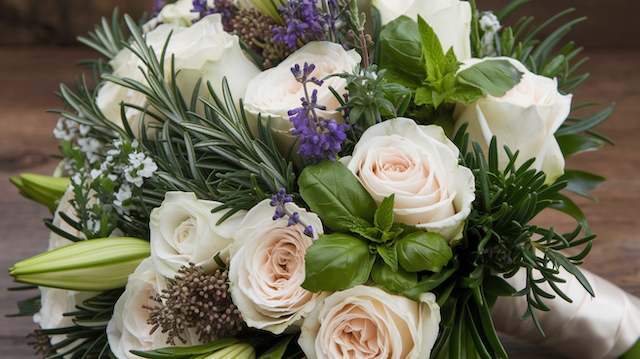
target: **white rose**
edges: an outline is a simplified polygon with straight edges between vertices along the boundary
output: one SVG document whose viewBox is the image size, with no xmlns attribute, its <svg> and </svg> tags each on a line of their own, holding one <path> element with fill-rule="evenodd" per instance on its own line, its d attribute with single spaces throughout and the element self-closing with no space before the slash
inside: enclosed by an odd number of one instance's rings
<svg viewBox="0 0 640 359">
<path fill-rule="evenodd" d="M 563 95 L 559 93 L 556 80 L 537 75 L 528 71 L 526 67 L 516 60 L 509 58 L 497 58 L 509 61 L 524 74 L 519 84 L 499 98 L 487 96 L 468 106 L 459 105 L 455 115 L 457 128 L 467 123 L 471 141 L 477 142 L 487 152 L 492 136 L 496 136 L 500 150 L 499 161 L 503 168 L 509 162 L 503 147 L 508 146 L 512 152 L 520 151 L 516 165 L 520 165 L 527 160 L 535 158 L 534 168 L 545 172 L 549 184 L 564 173 L 564 158 L 554 134 L 566 119 L 571 111 L 572 95 Z M 474 59 L 465 63 L 463 68 L 477 63 L 483 60 Z"/>
<path fill-rule="evenodd" d="M 194 193 L 172 192 L 167 192 L 161 206 L 152 210 L 150 217 L 150 233 L 151 257 L 158 273 L 166 278 L 174 278 L 180 268 L 191 263 L 210 269 L 218 267 L 214 258 L 218 253 L 223 260 L 228 260 L 228 253 L 232 240 L 232 236 L 237 229 L 244 213 L 239 211 L 219 225 L 217 223 L 226 212 L 220 211 L 212 214 L 212 210 L 221 205 L 221 203 L 212 201 L 198 200 Z"/>
<path fill-rule="evenodd" d="M 459 239 L 466 219 L 470 213 L 471 205 L 475 198 L 475 187 L 474 176 L 470 170 L 458 164 L 459 150 L 446 136 L 443 130 L 438 126 L 419 126 L 411 119 L 397 118 L 370 127 L 362 136 L 354 149 L 352 157 L 343 159 L 348 168 L 353 172 L 377 203 L 395 193 L 395 202 L 394 213 L 396 221 L 437 233 L 448 239 Z"/>
<path fill-rule="evenodd" d="M 309 292 L 301 287 L 305 277 L 305 267 L 304 258 L 306 250 L 323 231 L 321 221 L 315 214 L 309 213 L 291 203 L 285 206 L 290 213 L 298 212 L 302 223 L 313 226 L 313 239 L 304 234 L 305 229 L 303 225 L 288 226 L 287 217 L 273 221 L 274 208 L 269 205 L 270 200 L 265 200 L 249 211 L 236 235 L 229 272 L 230 290 L 234 304 L 239 308 L 243 318 L 250 327 L 266 330 L 278 334 L 290 327 L 298 325 L 301 318 L 312 311 L 320 295 Z"/>
<path fill-rule="evenodd" d="M 198 19 L 200 15 L 193 11 L 193 0 L 179 0 L 174 3 L 165 5 L 161 10 L 157 18 L 161 22 L 167 24 L 173 24 L 181 26 L 190 26 L 194 21 Z"/>
<path fill-rule="evenodd" d="M 146 351 L 167 346 L 167 335 L 158 330 L 151 334 L 153 326 L 147 323 L 149 312 L 145 307 L 152 307 L 157 304 L 152 298 L 158 294 L 158 276 L 153 267 L 153 262 L 149 258 L 142 261 L 136 269 L 129 277 L 125 290 L 115 305 L 113 315 L 107 326 L 107 336 L 111 351 L 119 359 L 129 359 L 140 358 L 129 351 L 138 350 Z"/>
<path fill-rule="evenodd" d="M 472 12 L 469 2 L 457 0 L 373 0 L 372 3 L 379 11 L 381 16 L 382 24 L 386 24 L 399 17 L 404 15 L 416 20 L 419 14 L 433 28 L 439 39 L 445 51 L 452 47 L 459 61 L 463 61 L 471 57 L 471 30 Z"/>
<path fill-rule="evenodd" d="M 303 86 L 296 80 L 291 71 L 292 67 L 298 63 L 301 67 L 305 62 L 316 66 L 315 70 L 312 75 L 319 79 L 323 79 L 330 75 L 346 72 L 351 73 L 356 65 L 360 63 L 361 58 L 355 50 L 345 51 L 341 45 L 335 43 L 322 41 L 309 43 L 292 54 L 276 67 L 264 71 L 252 79 L 247 87 L 244 99 L 245 110 L 248 111 L 250 124 L 255 131 L 257 115 L 261 114 L 263 119 L 271 117 L 271 127 L 284 151 L 295 141 L 289 133 L 292 126 L 287 111 L 301 106 L 301 98 L 305 96 Z M 325 80 L 323 85 L 319 87 L 314 84 L 308 84 L 309 91 L 317 90 L 318 105 L 326 106 L 327 110 L 319 112 L 323 117 L 336 119 L 339 115 L 336 109 L 341 106 L 329 89 L 331 87 L 341 95 L 345 93 L 346 80 L 337 77 L 332 77 Z"/>
<path fill-rule="evenodd" d="M 239 100 L 244 94 L 249 80 L 259 73 L 259 69 L 244 53 L 240 46 L 238 37 L 224 32 L 220 13 L 206 17 L 189 27 L 183 27 L 165 24 L 160 26 L 146 34 L 147 45 L 152 47 L 159 58 L 167 38 L 171 36 L 166 52 L 166 72 L 167 80 L 171 69 L 171 57 L 175 58 L 175 67 L 178 72 L 177 84 L 185 100 L 189 102 L 198 79 L 202 79 L 199 96 L 208 97 L 207 82 L 211 82 L 212 87 L 218 96 L 222 96 L 222 83 L 224 76 L 228 80 L 230 91 L 235 100 Z M 108 119 L 114 123 L 121 124 L 120 104 L 124 102 L 144 107 L 147 99 L 142 94 L 106 81 L 100 89 L 96 101 L 98 106 Z M 123 78 L 130 78 L 144 83 L 144 76 L 138 67 L 144 67 L 141 61 L 129 49 L 124 49 L 110 63 L 114 70 L 114 75 Z M 128 109 L 126 116 L 135 131 L 140 113 L 136 110 Z"/>
<path fill-rule="evenodd" d="M 440 310 L 432 293 L 422 294 L 420 304 L 407 298 L 389 294 L 378 288 L 363 286 L 357 286 L 348 290 L 330 295 L 304 322 L 299 343 L 306 356 L 310 359 L 333 358 L 331 359 L 352 358 L 427 359 L 438 335 L 440 318 Z"/>
</svg>

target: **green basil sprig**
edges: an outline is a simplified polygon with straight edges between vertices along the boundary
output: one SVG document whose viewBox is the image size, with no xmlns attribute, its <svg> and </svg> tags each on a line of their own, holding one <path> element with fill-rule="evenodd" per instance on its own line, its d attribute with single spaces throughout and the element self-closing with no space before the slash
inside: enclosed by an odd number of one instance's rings
<svg viewBox="0 0 640 359">
<path fill-rule="evenodd" d="M 411 226 L 394 223 L 394 195 L 387 197 L 377 207 L 374 201 L 355 176 L 340 162 L 325 161 L 319 164 L 306 167 L 299 179 L 300 193 L 311 210 L 319 215 L 325 225 L 334 232 L 322 236 L 307 250 L 305 262 L 306 275 L 303 287 L 313 292 L 345 290 L 354 286 L 366 283 L 371 279 L 374 283 L 392 292 L 403 293 L 408 288 L 420 288 L 419 276 L 423 280 L 427 272 L 438 273 L 452 260 L 452 252 L 447 241 L 439 235 L 423 231 Z"/>
</svg>

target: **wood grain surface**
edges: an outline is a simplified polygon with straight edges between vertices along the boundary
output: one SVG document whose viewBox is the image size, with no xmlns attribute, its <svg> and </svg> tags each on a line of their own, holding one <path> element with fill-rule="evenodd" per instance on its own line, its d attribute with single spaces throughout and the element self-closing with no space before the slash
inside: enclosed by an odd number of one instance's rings
<svg viewBox="0 0 640 359">
<path fill-rule="evenodd" d="M 54 93 L 58 83 L 74 81 L 78 73 L 76 62 L 90 53 L 72 48 L 0 48 L 0 268 L 6 268 L 18 260 L 35 254 L 45 249 L 47 244 L 47 232 L 41 221 L 49 215 L 46 210 L 21 198 L 7 181 L 8 176 L 24 172 L 50 173 L 56 164 L 56 144 L 50 133 L 57 119 L 43 111 L 60 105 Z M 578 100 L 594 100 L 602 103 L 617 102 L 617 112 L 613 119 L 601 127 L 602 131 L 616 141 L 616 145 L 595 153 L 584 154 L 568 163 L 568 167 L 593 171 L 608 177 L 608 181 L 596 192 L 598 203 L 579 200 L 589 218 L 594 231 L 600 235 L 585 266 L 635 294 L 640 296 L 640 222 L 638 218 L 640 211 L 640 106 L 640 73 L 636 67 L 640 62 L 640 52 L 628 51 L 591 53 L 592 60 L 588 66 L 594 76 L 577 94 Z M 8 276 L 4 273 L 0 278 L 0 358 L 31 358 L 32 354 L 26 343 L 25 335 L 34 328 L 30 318 L 9 319 L 3 316 L 15 312 L 15 301 L 30 294 L 5 291 L 13 284 Z M 512 358 L 521 359 L 556 357 L 537 348 L 506 339 Z M 541 222 L 561 227 L 569 225 L 570 221 L 554 213 L 548 213 L 539 218 Z"/>
</svg>

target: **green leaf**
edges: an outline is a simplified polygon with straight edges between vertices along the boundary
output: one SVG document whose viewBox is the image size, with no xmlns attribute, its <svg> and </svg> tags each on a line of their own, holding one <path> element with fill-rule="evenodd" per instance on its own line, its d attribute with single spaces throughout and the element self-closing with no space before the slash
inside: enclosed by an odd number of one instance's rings
<svg viewBox="0 0 640 359">
<path fill-rule="evenodd" d="M 381 203 L 377 209 L 374 216 L 374 225 L 382 231 L 386 231 L 390 230 L 393 224 L 394 216 L 394 211 L 393 213 L 394 205 L 394 201 L 395 195 L 393 194 L 390 196 L 385 198 Z"/>
<path fill-rule="evenodd" d="M 170 347 L 158 349 L 150 351 L 142 351 L 132 350 L 131 353 L 144 358 L 159 359 L 169 358 L 176 359 L 189 358 L 193 356 L 211 353 L 223 349 L 239 342 L 237 339 L 221 339 L 208 344 L 185 347 Z"/>
<path fill-rule="evenodd" d="M 437 288 L 453 275 L 458 269 L 458 263 L 454 261 L 454 265 L 447 269 L 431 275 L 423 276 L 418 282 L 415 286 L 407 288 L 401 293 L 411 299 L 418 300 L 421 294 L 432 291 Z"/>
<path fill-rule="evenodd" d="M 590 192 L 597 188 L 601 184 L 607 179 L 604 177 L 587 172 L 575 170 L 566 170 L 563 178 L 567 180 L 568 184 L 566 190 L 570 191 L 586 198 L 593 199 L 593 197 Z"/>
<path fill-rule="evenodd" d="M 394 108 L 393 114 L 383 108 L 379 108 L 381 113 L 385 118 L 391 118 L 401 116 L 405 114 L 410 104 L 412 97 L 412 92 L 406 87 L 398 83 L 384 83 L 382 86 L 382 91 L 386 100 L 388 100 Z"/>
<path fill-rule="evenodd" d="M 441 236 L 435 233 L 421 232 L 417 232 L 408 235 L 397 241 L 397 249 L 400 266 L 404 269 L 410 272 L 428 271 L 435 272 L 441 271 L 444 266 L 446 266 L 453 256 L 449 243 Z"/>
<path fill-rule="evenodd" d="M 398 271 L 398 258 L 397 254 L 396 245 L 392 244 L 391 246 L 382 245 L 378 245 L 376 248 L 377 252 L 386 265 L 390 267 L 394 271 Z"/>
<path fill-rule="evenodd" d="M 344 290 L 366 282 L 368 278 L 376 257 L 370 253 L 368 244 L 365 240 L 345 234 L 322 235 L 307 251 L 305 260 L 306 277 L 302 287 L 313 292 L 326 291 L 335 291 Z"/>
<path fill-rule="evenodd" d="M 468 85 L 480 89 L 483 93 L 491 95 L 495 97 L 502 97 L 511 89 L 519 83 L 523 74 L 517 69 L 508 60 L 484 60 L 466 69 L 459 72 L 457 76 L 457 81 L 462 84 Z"/>
<path fill-rule="evenodd" d="M 377 261 L 375 264 L 371 273 L 372 280 L 378 285 L 391 292 L 396 293 L 401 293 L 407 288 L 414 287 L 417 283 L 417 274 L 408 272 L 401 270 L 394 270 L 388 266 L 382 261 Z"/>
<path fill-rule="evenodd" d="M 593 136 L 574 134 L 566 134 L 568 135 L 557 136 L 556 139 L 565 158 L 584 152 L 598 150 L 604 146 L 606 142 L 599 138 Z"/>
<path fill-rule="evenodd" d="M 289 344 L 293 338 L 293 336 L 288 336 L 279 342 L 273 347 L 266 352 L 259 356 L 258 359 L 282 359 L 284 356 L 286 351 Z"/>
<path fill-rule="evenodd" d="M 595 297 L 595 292 L 586 278 L 577 266 L 572 263 L 565 257 L 561 253 L 557 253 L 553 251 L 548 251 L 544 253 L 546 254 L 557 263 L 576 278 L 585 290 L 593 297 Z"/>
<path fill-rule="evenodd" d="M 425 62 L 427 74 L 427 78 L 431 81 L 435 81 L 443 77 L 447 61 L 445 54 L 440 41 L 437 35 L 431 26 L 420 16 L 418 16 L 418 26 L 422 47 L 422 52 Z"/>
<path fill-rule="evenodd" d="M 304 169 L 299 179 L 300 194 L 312 211 L 320 216 L 324 224 L 335 231 L 348 231 L 355 225 L 362 225 L 363 220 L 369 223 L 373 220 L 376 207 L 375 202 L 353 174 L 342 164 L 336 161 L 325 161 L 315 165 L 309 166 Z"/>
<path fill-rule="evenodd" d="M 627 352 L 620 357 L 620 359 L 640 359 L 640 340 L 638 340 Z"/>
<path fill-rule="evenodd" d="M 591 233 L 589 227 L 587 219 L 583 211 L 569 198 L 558 193 L 556 198 L 553 198 L 559 202 L 550 206 L 550 207 L 568 215 L 575 219 L 587 232 L 587 233 Z"/>
<path fill-rule="evenodd" d="M 413 20 L 406 16 L 402 16 L 385 25 L 380 33 L 379 42 L 380 49 L 379 54 L 379 67 L 388 71 L 386 78 L 391 82 L 400 84 L 409 88 L 414 89 L 419 86 L 426 77 L 426 73 L 422 56 L 422 47 L 417 23 Z"/>
</svg>

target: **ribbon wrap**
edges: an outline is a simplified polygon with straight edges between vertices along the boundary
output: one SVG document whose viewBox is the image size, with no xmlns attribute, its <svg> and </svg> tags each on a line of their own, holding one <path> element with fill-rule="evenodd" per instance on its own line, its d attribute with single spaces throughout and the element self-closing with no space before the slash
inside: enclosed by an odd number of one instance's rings
<svg viewBox="0 0 640 359">
<path fill-rule="evenodd" d="M 546 336 L 541 335 L 530 318 L 522 319 L 527 307 L 525 296 L 499 298 L 492 310 L 496 328 L 503 333 L 530 343 L 542 346 L 570 358 L 593 359 L 602 359 L 617 358 L 627 352 L 640 337 L 640 299 L 627 293 L 607 280 L 585 270 L 581 270 L 597 295 L 593 298 L 584 289 L 573 275 L 561 269 L 559 276 L 567 281 L 557 285 L 574 302 L 570 303 L 559 297 L 547 300 L 545 304 L 551 309 L 549 312 L 535 311 Z M 526 272 L 522 270 L 513 277 L 506 279 L 516 290 L 520 290 L 526 286 Z M 549 293 L 555 293 L 546 283 L 540 287 Z"/>
</svg>

